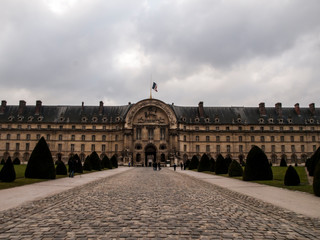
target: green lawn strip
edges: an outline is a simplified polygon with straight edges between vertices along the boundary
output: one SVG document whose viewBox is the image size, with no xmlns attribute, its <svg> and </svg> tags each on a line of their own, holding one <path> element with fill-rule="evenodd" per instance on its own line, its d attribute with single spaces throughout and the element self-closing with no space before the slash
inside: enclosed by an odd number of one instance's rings
<svg viewBox="0 0 320 240">
<path fill-rule="evenodd" d="M 308 181 L 307 174 L 304 167 L 295 167 L 296 170 L 300 178 L 300 185 L 298 186 L 285 186 L 284 183 L 284 179 L 287 168 L 287 167 L 272 166 L 273 176 L 273 180 L 263 181 L 253 181 L 253 182 L 281 188 L 297 191 L 305 192 L 313 194 L 313 189 L 312 185 L 310 185 Z M 219 176 L 226 177 L 230 178 L 228 174 L 220 174 L 216 176 Z M 213 172 L 205 171 L 204 173 L 215 175 L 215 173 Z M 231 177 L 234 179 L 242 180 L 242 177 Z M 193 171 L 197 171 L 196 169 Z"/>
<path fill-rule="evenodd" d="M 37 179 L 25 178 L 24 176 L 25 170 L 27 165 L 23 164 L 21 165 L 14 165 L 16 174 L 16 180 L 13 182 L 8 183 L 6 182 L 0 182 L 0 190 L 2 189 L 6 189 L 21 186 L 36 183 L 51 180 L 53 179 Z M 56 179 L 68 177 L 68 175 L 56 175 Z M 97 171 L 84 171 L 83 175 L 84 174 L 86 174 L 95 172 Z M 3 165 L 0 165 L 0 170 L 2 169 Z M 80 173 L 76 173 L 75 175 L 81 175 Z M 105 170 L 110 170 L 108 169 L 102 169 Z"/>
</svg>

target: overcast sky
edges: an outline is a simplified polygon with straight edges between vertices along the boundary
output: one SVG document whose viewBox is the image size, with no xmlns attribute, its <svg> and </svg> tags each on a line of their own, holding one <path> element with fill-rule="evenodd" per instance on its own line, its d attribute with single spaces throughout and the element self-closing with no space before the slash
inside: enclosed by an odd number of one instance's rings
<svg viewBox="0 0 320 240">
<path fill-rule="evenodd" d="M 155 81 L 158 85 L 158 92 L 153 92 L 153 97 L 168 103 L 183 106 L 196 106 L 199 101 L 204 101 L 204 106 L 257 106 L 261 102 L 265 102 L 266 106 L 273 106 L 280 101 L 284 107 L 292 107 L 297 103 L 306 108 L 311 102 L 320 108 L 320 0 L 233 0 L 118 0 L 114 1 L 96 0 L 0 0 L 0 100 L 6 100 L 8 105 L 18 105 L 20 100 L 25 100 L 28 105 L 35 105 L 36 100 L 42 100 L 43 105 L 81 105 L 82 100 L 87 105 L 98 105 L 101 100 L 106 105 L 124 105 L 130 102 L 135 103 L 150 96 L 150 80 Z"/>
</svg>

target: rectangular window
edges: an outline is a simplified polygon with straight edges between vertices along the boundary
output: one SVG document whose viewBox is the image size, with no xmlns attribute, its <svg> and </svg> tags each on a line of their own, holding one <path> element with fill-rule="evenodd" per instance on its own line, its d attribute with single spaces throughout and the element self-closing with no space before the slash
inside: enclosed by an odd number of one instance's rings
<svg viewBox="0 0 320 240">
<path fill-rule="evenodd" d="M 115 141 L 118 141 L 118 135 L 115 136 Z"/>
<path fill-rule="evenodd" d="M 231 146 L 229 145 L 227 145 L 227 153 L 230 153 L 231 151 Z"/>
<path fill-rule="evenodd" d="M 58 152 L 62 152 L 62 144 L 58 144 Z"/>
<path fill-rule="evenodd" d="M 271 136 L 271 142 L 274 142 L 275 141 L 275 137 L 273 136 Z"/>
<path fill-rule="evenodd" d="M 154 136 L 154 129 L 153 128 L 149 128 L 148 131 L 148 138 L 149 140 L 153 140 Z"/>
<path fill-rule="evenodd" d="M 206 126 L 206 131 L 209 131 L 210 130 L 209 126 Z"/>
<path fill-rule="evenodd" d="M 184 145 L 184 152 L 188 151 L 187 150 L 187 145 Z"/>
<path fill-rule="evenodd" d="M 95 151 L 95 144 L 92 144 L 91 146 L 91 150 L 92 152 Z"/>
<path fill-rule="evenodd" d="M 17 134 L 17 140 L 20 140 L 20 134 Z"/>
<path fill-rule="evenodd" d="M 18 125 L 18 129 L 21 129 L 21 125 Z"/>
<path fill-rule="evenodd" d="M 136 128 L 136 140 L 141 140 L 141 128 Z"/>
<path fill-rule="evenodd" d="M 300 136 L 300 142 L 304 142 L 304 136 Z"/>
<path fill-rule="evenodd" d="M 253 136 L 251 136 L 251 142 L 255 142 L 255 137 Z"/>
<path fill-rule="evenodd" d="M 7 134 L 7 140 L 10 140 L 11 136 L 10 134 Z"/>
<path fill-rule="evenodd" d="M 242 140 L 242 136 L 239 136 L 239 142 L 242 142 L 243 138 Z"/>
<path fill-rule="evenodd" d="M 40 134 L 37 134 L 36 137 L 37 140 L 40 140 Z"/>
<path fill-rule="evenodd" d="M 243 145 L 239 145 L 239 152 L 242 153 L 243 153 Z"/>
<path fill-rule="evenodd" d="M 9 151 L 10 149 L 10 143 L 6 143 L 6 151 Z"/>
<path fill-rule="evenodd" d="M 199 153 L 200 151 L 200 145 L 196 145 L 196 152 Z"/>
<path fill-rule="evenodd" d="M 210 150 L 210 145 L 206 145 L 206 152 L 208 152 L 209 154 Z"/>
<path fill-rule="evenodd" d="M 265 152 L 265 145 L 262 145 L 261 148 L 262 151 Z"/>
<path fill-rule="evenodd" d="M 199 136 L 196 136 L 196 141 L 199 142 Z"/>
<path fill-rule="evenodd" d="M 102 141 L 106 141 L 106 135 L 102 135 Z"/>
<path fill-rule="evenodd" d="M 186 143 L 186 135 L 184 135 L 184 140 Z"/>
<path fill-rule="evenodd" d="M 317 151 L 316 150 L 316 145 L 313 145 L 313 152 Z"/>
<path fill-rule="evenodd" d="M 261 136 L 260 139 L 261 142 L 264 142 L 265 140 L 264 136 Z"/>
<path fill-rule="evenodd" d="M 284 136 L 280 136 L 280 141 L 283 142 L 284 142 Z"/>
<path fill-rule="evenodd" d="M 62 141 L 62 135 L 59 135 L 58 137 L 59 141 Z"/>
<path fill-rule="evenodd" d="M 29 151 L 30 147 L 30 143 L 26 143 L 26 151 Z"/>
<path fill-rule="evenodd" d="M 85 135 L 82 135 L 81 137 L 82 141 L 85 141 Z"/>
<path fill-rule="evenodd" d="M 87 127 L 83 125 L 82 128 L 82 130 L 85 130 L 86 128 Z"/>
<path fill-rule="evenodd" d="M 281 152 L 284 153 L 285 151 L 285 145 L 281 145 Z"/>
<path fill-rule="evenodd" d="M 206 136 L 206 142 L 209 142 L 210 140 L 210 136 Z"/>
<path fill-rule="evenodd" d="M 230 136 L 226 136 L 226 141 L 229 142 L 230 142 Z"/>
<path fill-rule="evenodd" d="M 305 146 L 303 145 L 301 145 L 301 152 L 304 153 L 305 151 Z"/>
<path fill-rule="evenodd" d="M 40 130 L 41 129 L 41 125 L 37 125 L 37 129 Z"/>
<path fill-rule="evenodd" d="M 74 152 L 75 150 L 75 145 L 73 144 L 71 144 L 71 152 Z"/>
<path fill-rule="evenodd" d="M 83 144 L 81 144 L 81 152 L 84 152 L 85 150 L 85 145 Z"/>
<path fill-rule="evenodd" d="M 316 137 L 314 136 L 312 136 L 312 142 L 316 142 Z"/>
<path fill-rule="evenodd" d="M 50 134 L 47 134 L 47 140 L 50 140 Z"/>
<path fill-rule="evenodd" d="M 61 125 L 59 127 L 61 131 L 63 129 L 63 125 Z"/>
<path fill-rule="evenodd" d="M 51 125 L 47 125 L 47 129 L 51 129 Z"/>
<path fill-rule="evenodd" d="M 217 131 L 219 131 L 219 127 L 217 125 L 216 130 Z"/>
<path fill-rule="evenodd" d="M 76 129 L 75 125 L 72 125 L 72 130 L 75 130 Z"/>
<path fill-rule="evenodd" d="M 275 145 L 272 145 L 271 148 L 272 153 L 275 153 Z"/>
<path fill-rule="evenodd" d="M 20 149 L 20 143 L 16 143 L 16 151 L 19 151 Z"/>
<path fill-rule="evenodd" d="M 292 153 L 295 153 L 295 145 L 291 145 L 291 149 Z"/>
<path fill-rule="evenodd" d="M 220 145 L 217 145 L 216 148 L 217 155 L 218 154 L 220 153 Z"/>
<path fill-rule="evenodd" d="M 118 144 L 115 144 L 115 152 L 118 152 Z"/>
<path fill-rule="evenodd" d="M 71 135 L 71 141 L 75 141 L 75 135 Z"/>
<path fill-rule="evenodd" d="M 216 136 L 216 142 L 220 142 L 220 136 Z"/>
<path fill-rule="evenodd" d="M 293 142 L 294 142 L 294 136 L 290 136 L 290 141 Z"/>
<path fill-rule="evenodd" d="M 92 135 L 92 141 L 95 141 L 96 137 L 95 139 L 95 135 Z"/>
<path fill-rule="evenodd" d="M 102 144 L 102 147 L 101 151 L 104 152 L 105 152 L 106 148 L 105 144 Z"/>
<path fill-rule="evenodd" d="M 165 140 L 165 128 L 160 128 L 160 140 Z"/>
</svg>

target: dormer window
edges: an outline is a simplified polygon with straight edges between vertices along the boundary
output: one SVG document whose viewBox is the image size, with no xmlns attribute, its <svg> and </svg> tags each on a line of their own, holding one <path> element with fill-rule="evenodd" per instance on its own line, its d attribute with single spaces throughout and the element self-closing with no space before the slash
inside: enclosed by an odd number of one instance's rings
<svg viewBox="0 0 320 240">
<path fill-rule="evenodd" d="M 274 123 L 274 119 L 273 118 L 269 118 L 268 121 L 268 123 L 273 124 Z"/>
<path fill-rule="evenodd" d="M 205 120 L 206 123 L 209 123 L 210 121 L 209 117 L 208 119 L 207 117 Z"/>
<path fill-rule="evenodd" d="M 264 119 L 263 118 L 259 118 L 258 122 L 259 120 L 259 124 L 263 124 L 264 123 Z"/>
<path fill-rule="evenodd" d="M 186 118 L 185 117 L 181 117 L 181 121 L 186 122 Z"/>
<path fill-rule="evenodd" d="M 283 124 L 283 119 L 278 119 L 278 123 L 281 124 Z"/>
<path fill-rule="evenodd" d="M 24 117 L 23 116 L 19 116 L 18 119 L 18 121 L 23 121 Z"/>
<path fill-rule="evenodd" d="M 196 124 L 197 123 L 201 120 L 197 117 L 195 119 Z"/>
<path fill-rule="evenodd" d="M 93 117 L 92 120 L 92 122 L 97 122 L 98 120 L 98 118 L 97 117 Z"/>
<path fill-rule="evenodd" d="M 237 118 L 237 123 L 241 123 L 242 122 L 241 118 Z"/>
<path fill-rule="evenodd" d="M 40 122 L 42 121 L 44 117 L 42 116 L 40 116 L 36 119 Z"/>
<path fill-rule="evenodd" d="M 312 124 L 314 123 L 314 119 L 309 119 L 309 123 Z"/>
<path fill-rule="evenodd" d="M 65 118 L 61 116 L 59 119 L 59 122 L 63 122 L 65 119 Z"/>
<path fill-rule="evenodd" d="M 120 122 L 121 118 L 122 117 L 116 117 L 116 122 Z"/>
<path fill-rule="evenodd" d="M 35 117 L 29 116 L 28 119 L 29 122 L 33 121 L 33 118 Z"/>
<path fill-rule="evenodd" d="M 9 121 L 13 121 L 14 120 L 14 116 L 9 116 L 8 119 Z"/>
<path fill-rule="evenodd" d="M 293 123 L 293 120 L 290 118 L 288 118 L 288 123 L 291 124 Z"/>
<path fill-rule="evenodd" d="M 220 120 L 217 116 L 215 119 L 215 123 L 219 123 L 220 121 Z"/>
<path fill-rule="evenodd" d="M 103 117 L 102 120 L 103 123 L 107 122 L 107 117 Z"/>
<path fill-rule="evenodd" d="M 81 120 L 81 122 L 87 122 L 88 118 L 87 120 L 87 117 L 82 117 Z"/>
</svg>

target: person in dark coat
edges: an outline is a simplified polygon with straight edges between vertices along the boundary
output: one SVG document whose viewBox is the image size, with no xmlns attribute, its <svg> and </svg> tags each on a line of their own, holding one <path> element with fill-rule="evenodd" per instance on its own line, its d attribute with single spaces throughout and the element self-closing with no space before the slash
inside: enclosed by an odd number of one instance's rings
<svg viewBox="0 0 320 240">
<path fill-rule="evenodd" d="M 182 171 L 183 169 L 183 163 L 181 161 L 180 165 Z"/>
<path fill-rule="evenodd" d="M 158 163 L 158 169 L 160 172 L 161 169 L 161 165 L 159 161 Z"/>
<path fill-rule="evenodd" d="M 175 162 L 173 166 L 174 167 L 174 171 L 176 171 L 176 166 L 177 166 Z"/>
<path fill-rule="evenodd" d="M 74 157 L 71 157 L 68 162 L 69 170 L 69 177 L 73 178 L 74 176 L 75 168 L 75 164 L 76 164 L 74 159 L 72 158 Z"/>
</svg>

